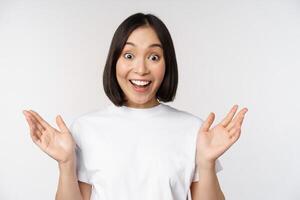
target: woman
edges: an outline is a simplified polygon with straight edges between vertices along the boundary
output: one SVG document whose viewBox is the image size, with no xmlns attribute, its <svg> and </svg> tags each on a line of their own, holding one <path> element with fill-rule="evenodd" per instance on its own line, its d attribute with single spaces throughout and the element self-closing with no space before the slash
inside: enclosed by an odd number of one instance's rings
<svg viewBox="0 0 300 200">
<path fill-rule="evenodd" d="M 51 157 L 58 161 L 60 173 L 56 199 L 61 200 L 76 199 L 127 200 L 185 200 L 189 198 L 196 200 L 209 199 L 214 200 L 225 199 L 215 174 L 223 168 L 217 159 L 238 140 L 244 116 L 248 108 L 241 109 L 236 116 L 238 105 L 234 106 L 223 120 L 213 128 L 210 127 L 214 120 L 214 113 L 210 113 L 207 119 L 203 122 L 200 118 L 162 103 L 173 101 L 176 93 L 178 77 L 176 58 L 172 40 L 168 30 L 162 21 L 154 15 L 138 13 L 129 17 L 121 23 L 114 35 L 110 48 L 103 75 L 103 83 L 105 92 L 113 104 L 104 109 L 84 114 L 76 119 L 68 129 L 61 116 L 57 116 L 56 121 L 60 130 L 53 128 L 34 111 L 23 111 L 30 126 L 30 131 L 33 142 Z"/>
</svg>

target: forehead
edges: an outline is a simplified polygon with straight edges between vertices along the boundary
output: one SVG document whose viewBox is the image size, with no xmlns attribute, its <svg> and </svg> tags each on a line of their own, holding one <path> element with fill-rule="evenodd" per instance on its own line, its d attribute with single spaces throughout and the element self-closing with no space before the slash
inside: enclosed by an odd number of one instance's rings
<svg viewBox="0 0 300 200">
<path fill-rule="evenodd" d="M 151 48 L 155 47 L 162 48 L 161 42 L 160 41 L 154 29 L 148 26 L 144 26 L 136 29 L 130 34 L 125 45 L 126 46 L 130 46 L 139 48 Z"/>
</svg>

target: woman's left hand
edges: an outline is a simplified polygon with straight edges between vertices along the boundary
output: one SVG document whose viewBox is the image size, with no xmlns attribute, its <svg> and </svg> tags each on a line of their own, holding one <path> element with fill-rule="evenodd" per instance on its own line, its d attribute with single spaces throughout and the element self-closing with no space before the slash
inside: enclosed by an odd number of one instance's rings
<svg viewBox="0 0 300 200">
<path fill-rule="evenodd" d="M 215 118 L 215 113 L 210 113 L 207 119 L 203 123 L 198 133 L 197 144 L 197 149 L 196 162 L 199 168 L 211 168 L 215 166 L 215 160 L 219 157 L 226 151 L 238 140 L 240 136 L 242 123 L 244 118 L 245 114 L 248 110 L 247 108 L 243 108 L 235 117 L 233 120 L 233 118 L 238 108 L 238 105 L 234 105 L 231 110 L 223 120 L 217 125 L 210 129 L 210 128 Z"/>
</svg>

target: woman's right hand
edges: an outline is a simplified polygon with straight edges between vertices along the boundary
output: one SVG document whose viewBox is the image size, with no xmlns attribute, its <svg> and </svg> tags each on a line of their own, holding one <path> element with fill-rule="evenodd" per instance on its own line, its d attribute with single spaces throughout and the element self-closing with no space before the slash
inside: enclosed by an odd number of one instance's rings
<svg viewBox="0 0 300 200">
<path fill-rule="evenodd" d="M 63 164 L 70 161 L 74 161 L 75 155 L 75 142 L 69 130 L 60 115 L 56 117 L 56 122 L 60 130 L 60 131 L 52 127 L 44 120 L 42 118 L 39 114 L 32 110 L 28 111 L 24 110 L 23 113 L 29 125 L 30 129 L 30 134 L 33 141 L 36 145 L 51 157 L 56 160 L 59 164 Z"/>
</svg>

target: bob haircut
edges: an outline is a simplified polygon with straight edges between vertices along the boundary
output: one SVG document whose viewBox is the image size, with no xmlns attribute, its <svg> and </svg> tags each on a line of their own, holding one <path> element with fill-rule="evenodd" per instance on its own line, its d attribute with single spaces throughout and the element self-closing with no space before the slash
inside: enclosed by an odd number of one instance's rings
<svg viewBox="0 0 300 200">
<path fill-rule="evenodd" d="M 130 16 L 123 21 L 119 26 L 115 32 L 111 43 L 103 73 L 103 84 L 104 90 L 109 99 L 117 106 L 122 106 L 126 103 L 125 95 L 119 85 L 117 81 L 116 74 L 116 64 L 118 59 L 121 54 L 127 40 L 131 33 L 136 29 L 143 26 L 149 26 L 154 29 L 162 45 L 165 63 L 165 73 L 164 78 L 156 94 L 156 98 L 160 101 L 167 102 L 173 101 L 175 97 L 178 83 L 178 75 L 177 62 L 174 48 L 172 39 L 170 34 L 167 28 L 163 22 L 157 17 L 151 14 L 136 13 Z"/>
</svg>

